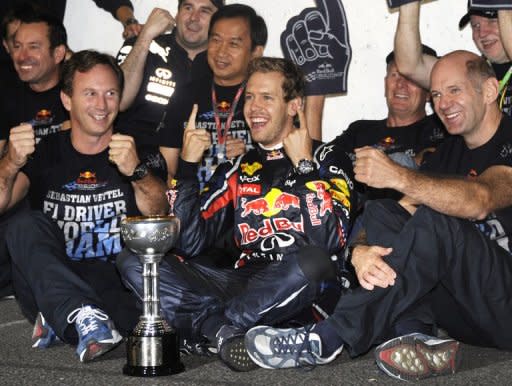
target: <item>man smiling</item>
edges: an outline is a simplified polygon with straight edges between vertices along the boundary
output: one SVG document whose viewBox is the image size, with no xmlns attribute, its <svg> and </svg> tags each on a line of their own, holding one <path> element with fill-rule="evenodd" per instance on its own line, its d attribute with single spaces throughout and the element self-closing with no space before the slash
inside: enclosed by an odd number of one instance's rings
<svg viewBox="0 0 512 386">
<path fill-rule="evenodd" d="M 248 127 L 243 117 L 244 91 L 249 61 L 262 55 L 267 39 L 267 27 L 262 17 L 256 14 L 254 8 L 241 4 L 231 4 L 220 9 L 211 19 L 207 53 L 208 63 L 213 72 L 213 78 L 199 79 L 190 86 L 191 90 L 176 91 L 185 97 L 171 101 L 166 115 L 165 130 L 160 131 L 161 152 L 166 158 L 169 171 L 175 170 L 178 160 L 176 147 L 181 147 L 182 132 L 194 103 L 198 105 L 197 127 L 205 129 L 209 132 L 212 138 L 211 146 L 205 150 L 197 176 L 203 188 L 219 163 L 244 153 L 247 149 L 252 147 L 252 142 Z"/>
<path fill-rule="evenodd" d="M 154 161 L 159 159 L 151 149 L 137 149 L 131 137 L 113 133 L 113 124 L 119 108 L 123 75 L 112 57 L 92 51 L 83 51 L 75 54 L 64 65 L 61 98 L 71 117 L 71 129 L 45 138 L 36 147 L 34 130 L 30 124 L 22 124 L 11 129 L 7 153 L 0 162 L 0 214 L 27 196 L 34 210 L 19 214 L 9 223 L 6 239 L 13 266 L 13 286 L 24 315 L 34 324 L 33 347 L 48 348 L 57 337 L 66 342 L 77 345 L 76 354 L 82 362 L 92 360 L 116 346 L 121 340 L 119 332 L 126 333 L 136 324 L 139 312 L 136 306 L 136 299 L 125 289 L 120 281 L 113 262 L 121 249 L 120 222 L 125 216 L 159 214 L 165 214 L 167 207 L 165 200 L 165 166 Z"/>
<path fill-rule="evenodd" d="M 276 58 L 260 58 L 250 62 L 245 96 L 244 115 L 257 146 L 246 153 L 219 165 L 201 195 L 196 174 L 203 152 L 211 146 L 210 134 L 207 129 L 196 128 L 197 105 L 193 111 L 185 131 L 178 172 L 168 193 L 172 212 L 180 219 L 182 228 L 176 251 L 185 261 L 175 255 L 166 255 L 160 265 L 162 313 L 182 334 L 198 341 L 207 338 L 207 343 L 216 346 L 221 360 L 234 370 L 245 371 L 254 368 L 243 347 L 243 333 L 258 322 L 275 323 L 285 322 L 319 298 L 323 281 L 336 281 L 338 269 L 330 257 L 343 249 L 350 224 L 352 182 L 349 177 L 350 161 L 344 152 L 336 151 L 335 145 L 322 145 L 309 137 L 302 108 L 304 81 L 301 73 L 292 62 Z M 127 254 L 118 260 L 118 266 L 123 276 L 138 295 L 142 296 L 141 266 L 136 256 Z M 232 243 L 238 246 L 214 258 L 206 253 L 224 233 L 232 235 Z M 295 128 L 292 121 L 299 115 L 301 127 Z M 222 56 L 216 65 L 223 67 L 225 62 Z"/>
</svg>

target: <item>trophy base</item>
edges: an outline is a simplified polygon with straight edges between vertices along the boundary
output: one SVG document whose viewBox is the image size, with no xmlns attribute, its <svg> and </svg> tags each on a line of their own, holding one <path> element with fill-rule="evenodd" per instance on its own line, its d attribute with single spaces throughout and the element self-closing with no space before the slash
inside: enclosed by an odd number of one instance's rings
<svg viewBox="0 0 512 386">
<path fill-rule="evenodd" d="M 130 336 L 127 340 L 127 363 L 123 368 L 123 373 L 128 376 L 145 377 L 165 376 L 179 373 L 185 370 L 184 366 L 180 360 L 179 345 L 177 335 L 173 332 L 167 332 L 160 336 Z"/>
<path fill-rule="evenodd" d="M 172 367 L 158 366 L 134 366 L 126 364 L 123 368 L 123 374 L 130 376 L 141 377 L 147 377 L 166 376 L 179 373 L 185 370 L 183 363 L 179 362 Z"/>
</svg>

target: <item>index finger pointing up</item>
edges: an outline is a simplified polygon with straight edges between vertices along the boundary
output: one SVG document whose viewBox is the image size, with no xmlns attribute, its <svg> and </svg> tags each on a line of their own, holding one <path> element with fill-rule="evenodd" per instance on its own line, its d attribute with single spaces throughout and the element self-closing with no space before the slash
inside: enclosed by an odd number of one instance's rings
<svg viewBox="0 0 512 386">
<path fill-rule="evenodd" d="M 196 128 L 196 118 L 198 110 L 198 105 L 196 104 L 194 104 L 190 115 L 188 121 L 186 128 L 186 131 L 191 130 L 195 130 Z"/>
</svg>

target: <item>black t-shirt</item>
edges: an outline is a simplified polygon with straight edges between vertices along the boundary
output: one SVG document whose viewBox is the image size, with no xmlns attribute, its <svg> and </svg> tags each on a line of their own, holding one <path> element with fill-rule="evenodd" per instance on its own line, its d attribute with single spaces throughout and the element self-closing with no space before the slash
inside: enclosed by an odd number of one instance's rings
<svg viewBox="0 0 512 386">
<path fill-rule="evenodd" d="M 498 103 L 503 103 L 501 109 L 504 113 L 512 117 L 512 77 L 510 77 L 508 81 L 506 86 L 505 95 L 501 94 L 498 97 Z M 499 64 L 493 63 L 492 67 L 496 73 L 498 80 L 503 79 L 508 70 L 512 68 L 512 61 L 507 63 Z"/>
<path fill-rule="evenodd" d="M 512 76 L 506 85 L 505 95 L 503 97 L 502 111 L 508 115 L 512 117 Z M 497 76 L 497 80 L 502 80 L 509 69 L 512 68 L 512 62 L 507 62 L 509 63 L 499 64 L 493 63 L 492 66 Z M 499 103 L 502 97 L 501 93 L 498 98 Z"/>
<path fill-rule="evenodd" d="M 392 127 L 387 126 L 387 120 L 359 120 L 350 124 L 347 130 L 337 137 L 334 141 L 349 154 L 352 160 L 354 160 L 354 149 L 365 146 L 374 146 L 382 150 L 388 154 L 399 152 L 405 153 L 411 156 L 415 156 L 418 152 L 426 148 L 435 147 L 445 138 L 446 132 L 442 124 L 435 115 L 430 115 L 408 126 Z"/>
<path fill-rule="evenodd" d="M 444 139 L 447 134 L 442 124 L 439 120 L 436 115 L 430 115 L 408 126 L 392 127 L 387 127 L 387 119 L 377 120 L 362 120 L 356 121 L 350 124 L 348 129 L 334 139 L 334 143 L 345 151 L 354 162 L 355 158 L 354 149 L 365 146 L 373 146 L 378 148 L 389 154 L 400 152 L 404 153 L 412 157 L 422 150 L 428 148 L 437 146 Z M 391 189 L 379 189 L 367 187 L 366 185 L 356 182 L 355 185 L 359 196 L 360 204 L 363 204 L 365 200 L 383 198 L 399 199 L 402 194 Z"/>
<path fill-rule="evenodd" d="M 195 79 L 200 79 L 211 74 L 206 59 L 206 52 L 199 53 L 192 62 L 189 58 L 186 51 L 176 42 L 174 34 L 159 36 L 151 43 L 145 65 L 141 86 L 132 104 L 126 111 L 119 114 L 117 121 L 117 126 L 121 132 L 133 136 L 138 143 L 146 143 L 158 145 L 157 127 L 161 126 L 168 103 L 170 98 L 181 98 L 191 90 L 190 83 Z M 119 51 L 117 58 L 119 65 L 123 62 L 135 43 L 135 37 L 126 41 Z M 175 93 L 176 89 L 181 91 Z"/>
<path fill-rule="evenodd" d="M 2 113 L 0 116 L 0 139 L 8 139 L 11 128 L 22 123 L 29 123 L 33 125 L 37 141 L 48 135 L 54 134 L 60 131 L 63 123 L 69 119 L 69 114 L 62 104 L 60 97 L 60 92 L 61 88 L 60 84 L 46 91 L 40 92 L 35 92 L 29 87 L 27 83 L 19 81 L 16 87 L 8 90 L 0 97 L 0 101 Z"/>
<path fill-rule="evenodd" d="M 164 127 L 160 132 L 160 145 L 166 147 L 177 148 L 181 147 L 184 127 L 186 127 L 193 104 L 198 104 L 198 110 L 196 122 L 196 128 L 205 129 L 211 134 L 212 144 L 204 154 L 198 172 L 198 177 L 201 187 L 209 180 L 219 162 L 218 153 L 218 137 L 214 114 L 212 98 L 212 79 L 208 82 L 204 80 L 193 83 L 194 95 L 188 98 L 178 99 L 172 101 L 168 108 Z M 244 96 L 242 93 L 237 103 L 228 133 L 231 137 L 242 139 L 246 144 L 248 149 L 252 148 L 252 139 L 250 135 L 250 130 L 243 115 Z M 215 90 L 217 98 L 217 108 L 223 129 L 237 93 L 242 85 L 238 85 L 226 87 L 215 85 Z"/>
<path fill-rule="evenodd" d="M 66 242 L 66 253 L 71 260 L 93 259 L 112 260 L 121 249 L 120 222 L 126 216 L 141 215 L 136 205 L 134 192 L 130 182 L 119 172 L 116 166 L 108 161 L 108 148 L 100 153 L 93 155 L 80 154 L 71 144 L 70 130 L 46 138 L 40 142 L 33 156 L 22 170 L 30 180 L 30 186 L 28 196 L 32 209 L 40 210 L 53 219 L 63 231 Z M 156 148 L 147 148 L 138 150 L 139 157 L 150 167 L 152 173 L 166 180 L 166 169 Z"/>
<path fill-rule="evenodd" d="M 496 133 L 488 142 L 481 146 L 473 149 L 469 149 L 461 136 L 452 136 L 447 138 L 427 160 L 421 167 L 422 171 L 447 175 L 456 175 L 468 178 L 476 177 L 493 165 L 502 165 L 512 167 L 512 119 L 505 114 Z M 510 252 L 511 245 L 509 237 L 512 233 L 512 207 L 508 207 L 490 214 L 484 221 L 474 221 L 476 227 L 483 233 L 492 240 L 496 240 L 499 245 Z"/>
</svg>

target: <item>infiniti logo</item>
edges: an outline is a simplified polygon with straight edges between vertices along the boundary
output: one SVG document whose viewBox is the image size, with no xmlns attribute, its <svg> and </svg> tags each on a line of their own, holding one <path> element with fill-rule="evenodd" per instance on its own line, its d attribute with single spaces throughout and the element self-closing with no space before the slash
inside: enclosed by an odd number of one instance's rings
<svg viewBox="0 0 512 386">
<path fill-rule="evenodd" d="M 276 247 L 283 248 L 287 247 L 295 243 L 295 238 L 287 233 L 282 233 L 278 232 L 269 236 L 262 240 L 260 246 L 262 251 L 266 252 L 267 251 L 274 250 Z"/>
</svg>

